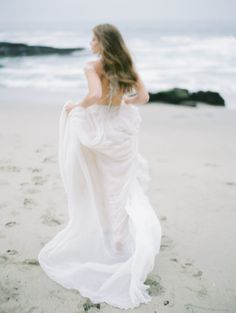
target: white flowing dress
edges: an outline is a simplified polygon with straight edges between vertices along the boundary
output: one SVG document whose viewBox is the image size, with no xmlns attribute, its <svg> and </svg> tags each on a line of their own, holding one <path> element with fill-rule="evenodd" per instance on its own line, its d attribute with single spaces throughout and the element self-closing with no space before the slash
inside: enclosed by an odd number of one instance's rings
<svg viewBox="0 0 236 313">
<path fill-rule="evenodd" d="M 95 304 L 103 302 L 122 309 L 128 309 L 137 307 L 142 303 L 148 303 L 152 298 L 148 291 L 149 285 L 144 284 L 148 274 L 153 270 L 156 256 L 160 250 L 161 236 L 161 225 L 147 195 L 150 178 L 148 161 L 140 155 L 138 145 L 139 139 L 138 135 L 142 119 L 137 105 L 121 102 L 121 105 L 94 104 L 86 108 L 79 106 L 67 113 L 64 105 L 60 114 L 59 127 L 58 164 L 67 199 L 68 209 L 68 223 L 58 234 L 41 249 L 38 258 L 41 267 L 51 279 L 68 289 L 76 289 L 83 297 L 87 297 Z"/>
</svg>

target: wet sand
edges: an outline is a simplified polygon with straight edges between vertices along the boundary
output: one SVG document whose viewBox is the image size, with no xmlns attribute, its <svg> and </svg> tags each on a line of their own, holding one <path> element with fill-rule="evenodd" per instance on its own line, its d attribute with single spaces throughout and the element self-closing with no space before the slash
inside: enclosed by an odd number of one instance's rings
<svg viewBox="0 0 236 313">
<path fill-rule="evenodd" d="M 187 312 L 236 312 L 236 289 L 235 264 L 236 176 L 235 164 L 236 154 L 236 110 L 200 105 L 196 108 L 163 104 L 158 103 L 140 106 L 140 112 L 143 118 L 140 136 L 140 152 L 149 162 L 151 177 L 149 193 L 151 202 L 161 222 L 163 231 L 161 250 L 157 257 L 154 271 L 149 274 L 146 283 L 151 285 L 150 291 L 153 297 L 150 303 L 139 307 L 134 311 L 147 313 L 164 312 L 182 313 Z M 1 144 L 0 167 L 1 207 L 0 254 L 0 312 L 49 313 L 56 311 L 57 313 L 96 312 L 108 313 L 121 311 L 104 303 L 97 307 L 84 298 L 75 290 L 67 290 L 48 278 L 38 264 L 37 257 L 40 248 L 58 232 L 67 223 L 67 211 L 66 200 L 58 167 L 57 158 L 58 120 L 65 98 L 48 98 L 49 104 L 40 104 L 40 98 L 33 95 L 24 102 L 24 96 L 15 94 L 12 98 L 5 93 L 6 102 L 0 99 L 0 136 Z"/>
</svg>

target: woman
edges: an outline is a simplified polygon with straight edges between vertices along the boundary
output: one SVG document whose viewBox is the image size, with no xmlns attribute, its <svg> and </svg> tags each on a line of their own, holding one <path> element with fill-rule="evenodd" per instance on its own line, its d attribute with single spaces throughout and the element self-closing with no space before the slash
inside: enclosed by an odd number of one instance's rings
<svg viewBox="0 0 236 313">
<path fill-rule="evenodd" d="M 95 304 L 105 302 L 118 308 L 125 309 L 133 308 L 150 301 L 151 297 L 147 290 L 149 286 L 144 284 L 146 277 L 153 269 L 156 255 L 159 251 L 161 239 L 161 225 L 149 201 L 147 194 L 148 184 L 150 179 L 148 163 L 140 154 L 138 148 L 138 137 L 141 120 L 139 109 L 136 104 L 148 103 L 148 93 L 133 63 L 128 50 L 120 33 L 116 27 L 110 24 L 100 24 L 93 28 L 93 36 L 91 44 L 91 51 L 99 55 L 98 60 L 88 62 L 84 69 L 88 84 L 88 95 L 78 103 L 67 102 L 62 109 L 59 124 L 59 167 L 67 198 L 69 220 L 67 226 L 42 248 L 38 257 L 41 266 L 50 278 L 69 289 L 77 289 L 83 297 L 87 297 Z M 136 90 L 136 95 L 129 97 L 125 94 Z"/>
</svg>

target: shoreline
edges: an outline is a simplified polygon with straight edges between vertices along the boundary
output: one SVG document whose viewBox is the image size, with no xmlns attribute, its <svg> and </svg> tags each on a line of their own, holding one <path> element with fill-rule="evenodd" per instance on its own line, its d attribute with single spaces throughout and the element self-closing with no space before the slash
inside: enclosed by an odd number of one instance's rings
<svg viewBox="0 0 236 313">
<path fill-rule="evenodd" d="M 37 105 L 57 106 L 63 105 L 67 100 L 71 99 L 77 101 L 81 98 L 75 91 L 71 92 L 72 91 L 50 91 L 46 90 L 46 91 L 39 89 L 35 89 L 16 87 L 12 88 L 8 87 L 0 87 L 0 106 L 5 105 L 11 105 L 18 102 L 20 106 L 21 105 L 28 105 L 32 106 L 32 101 L 34 107 Z M 144 105 L 163 105 L 176 107 L 193 108 L 197 109 L 200 107 L 213 108 L 218 109 L 218 108 L 230 110 L 236 110 L 236 103 L 234 107 L 234 105 L 226 106 L 228 105 L 222 106 L 213 105 L 205 103 L 197 102 L 197 106 L 193 107 L 186 105 L 169 103 L 159 102 L 151 102 Z"/>
</svg>

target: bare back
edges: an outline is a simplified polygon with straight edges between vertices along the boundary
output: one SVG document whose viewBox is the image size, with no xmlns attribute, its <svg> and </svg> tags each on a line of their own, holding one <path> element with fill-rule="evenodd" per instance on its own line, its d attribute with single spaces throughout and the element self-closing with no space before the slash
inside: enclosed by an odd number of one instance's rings
<svg viewBox="0 0 236 313">
<path fill-rule="evenodd" d="M 114 86 L 112 86 L 107 78 L 102 75 L 102 70 L 100 61 L 95 61 L 95 67 L 98 74 L 101 80 L 102 88 L 102 96 L 97 103 L 99 104 L 116 105 L 120 105 L 122 98 L 124 94 L 123 92 L 115 89 Z"/>
</svg>

